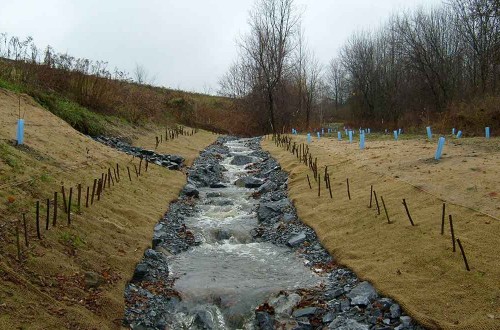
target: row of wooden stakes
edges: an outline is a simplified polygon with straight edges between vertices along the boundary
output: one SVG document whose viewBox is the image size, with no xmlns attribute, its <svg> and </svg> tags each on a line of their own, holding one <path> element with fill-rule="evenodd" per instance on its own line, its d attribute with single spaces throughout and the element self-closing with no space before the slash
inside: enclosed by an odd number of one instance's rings
<svg viewBox="0 0 500 330">
<path fill-rule="evenodd" d="M 321 176 L 318 171 L 317 157 L 313 157 L 307 144 L 298 144 L 292 140 L 292 138 L 286 135 L 273 135 L 273 139 L 276 145 L 294 154 L 299 161 L 309 167 L 315 180 L 318 184 L 318 197 L 321 197 Z M 456 243 L 458 244 L 463 258 L 466 270 L 470 272 L 470 269 L 466 255 L 461 242 L 459 238 L 455 238 L 452 215 L 448 214 L 449 221 L 453 252 L 456 252 Z M 369 208 L 372 208 L 373 199 L 375 199 L 378 215 L 382 214 L 377 194 L 372 185 L 370 187 L 370 195 Z M 328 166 L 325 166 L 323 180 L 325 183 L 325 188 L 328 189 L 330 198 L 333 199 L 333 194 L 332 194 L 330 177 Z M 402 199 L 402 203 L 404 207 L 411 226 L 416 226 L 411 215 L 406 199 Z M 380 198 L 388 224 L 391 224 L 390 216 L 382 195 Z M 441 229 L 441 235 L 444 235 L 445 217 L 445 210 L 446 206 L 443 202 Z M 351 201 L 351 194 L 350 192 L 349 177 L 346 180 L 347 198 Z M 311 180 L 308 173 L 306 176 L 309 188 L 312 190 Z"/>
<path fill-rule="evenodd" d="M 175 129 L 166 128 L 165 131 L 165 135 L 161 134 L 160 135 L 155 137 L 156 142 L 155 143 L 155 149 L 157 149 L 160 143 L 166 142 L 170 140 L 174 140 L 174 139 L 179 137 L 179 135 L 192 136 L 199 131 L 196 127 L 190 130 L 188 130 L 181 126 L 178 127 L 173 128 Z"/>
<path fill-rule="evenodd" d="M 94 178 L 93 184 L 86 187 L 85 201 L 82 201 L 82 184 L 76 185 L 76 203 L 77 213 L 80 215 L 83 203 L 86 209 L 92 206 L 103 197 L 105 191 L 107 191 L 113 186 L 121 182 L 120 167 L 116 162 L 116 168 L 109 167 L 99 178 Z M 46 205 L 45 230 L 49 230 L 50 225 L 57 227 L 59 202 L 59 192 L 55 191 L 53 195 L 53 199 L 47 198 Z M 62 198 L 62 207 L 68 227 L 72 222 L 73 187 L 69 187 L 68 194 L 66 194 L 67 188 L 63 184 L 60 191 Z M 41 232 L 41 228 L 40 201 L 36 201 L 35 208 L 35 217 L 36 235 L 39 240 L 43 239 Z M 22 252 L 20 232 L 21 223 L 18 220 L 15 225 L 17 254 L 18 260 L 22 261 Z M 26 213 L 22 213 L 22 225 L 24 233 L 24 245 L 29 248 L 29 231 Z M 138 167 L 135 163 L 133 168 L 136 179 L 141 176 L 142 168 L 147 172 L 149 163 L 147 159 L 144 159 L 145 166 L 143 166 L 143 158 L 141 156 Z M 132 183 L 132 174 L 129 166 L 126 167 L 129 180 Z M 51 204 L 53 210 L 51 215 Z"/>
</svg>

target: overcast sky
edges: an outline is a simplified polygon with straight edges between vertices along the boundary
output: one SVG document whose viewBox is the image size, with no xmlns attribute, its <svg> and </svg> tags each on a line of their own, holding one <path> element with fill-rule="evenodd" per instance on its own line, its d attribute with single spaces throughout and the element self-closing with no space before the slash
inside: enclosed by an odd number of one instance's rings
<svg viewBox="0 0 500 330">
<path fill-rule="evenodd" d="M 108 61 L 111 68 L 116 67 L 131 73 L 137 63 L 144 66 L 150 73 L 156 75 L 155 84 L 185 90 L 214 93 L 218 89 L 217 80 L 225 72 L 236 56 L 236 39 L 248 29 L 247 18 L 255 0 L 80 0 L 0 0 L 0 31 L 20 37 L 32 36 L 38 46 L 43 48 L 49 44 L 59 52 L 67 52 L 73 56 Z M 322 63 L 327 64 L 351 34 L 361 29 L 375 28 L 383 23 L 392 13 L 421 6 L 430 7 L 441 4 L 440 0 L 295 0 L 303 12 L 303 25 L 308 44 Z"/>
</svg>

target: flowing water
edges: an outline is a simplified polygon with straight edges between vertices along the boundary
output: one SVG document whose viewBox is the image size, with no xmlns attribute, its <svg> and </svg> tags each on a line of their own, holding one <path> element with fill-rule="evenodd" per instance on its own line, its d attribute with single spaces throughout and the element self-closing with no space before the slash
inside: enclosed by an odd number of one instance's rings
<svg viewBox="0 0 500 330">
<path fill-rule="evenodd" d="M 312 287 L 319 284 L 320 278 L 304 265 L 304 261 L 295 255 L 291 249 L 281 247 L 268 243 L 252 242 L 250 231 L 258 225 L 256 210 L 259 201 L 251 197 L 253 190 L 235 186 L 234 181 L 248 174 L 244 167 L 230 164 L 234 155 L 248 155 L 253 151 L 245 145 L 245 139 L 226 142 L 231 154 L 220 162 L 226 169 L 224 177 L 225 188 L 201 188 L 195 217 L 185 219 L 186 226 L 202 239 L 202 244 L 180 254 L 170 257 L 169 265 L 172 275 L 177 278 L 174 288 L 181 294 L 184 311 L 177 314 L 179 324 L 189 327 L 195 322 L 196 311 L 202 312 L 204 319 L 208 318 L 214 329 L 251 328 L 251 321 L 256 307 L 272 294 L 284 290 Z"/>
</svg>

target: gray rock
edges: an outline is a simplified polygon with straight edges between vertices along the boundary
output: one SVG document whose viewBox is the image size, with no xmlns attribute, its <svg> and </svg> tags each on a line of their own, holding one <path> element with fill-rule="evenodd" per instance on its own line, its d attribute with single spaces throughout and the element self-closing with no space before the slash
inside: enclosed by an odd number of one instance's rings
<svg viewBox="0 0 500 330">
<path fill-rule="evenodd" d="M 376 301 L 381 305 L 383 310 L 389 310 L 390 308 L 394 303 L 390 298 L 382 298 Z"/>
<path fill-rule="evenodd" d="M 190 184 L 187 184 L 184 188 L 182 192 L 185 195 L 189 197 L 193 197 L 198 198 L 199 196 L 199 192 L 194 185 Z"/>
<path fill-rule="evenodd" d="M 400 317 L 401 315 L 401 310 L 399 305 L 397 304 L 393 304 L 390 308 L 391 318 L 395 319 Z"/>
<path fill-rule="evenodd" d="M 214 183 L 210 184 L 210 188 L 224 188 L 228 187 L 224 184 L 219 182 L 218 183 Z"/>
<path fill-rule="evenodd" d="M 256 313 L 256 320 L 258 325 L 258 329 L 263 330 L 272 330 L 276 327 L 274 327 L 274 322 L 273 318 L 269 313 L 260 311 Z"/>
<path fill-rule="evenodd" d="M 409 327 L 411 323 L 411 318 L 408 316 L 402 316 L 400 317 L 400 321 L 405 327 Z"/>
<path fill-rule="evenodd" d="M 85 286 L 87 289 L 92 288 L 97 288 L 105 283 L 105 278 L 96 272 L 88 271 L 84 273 L 84 280 Z"/>
<path fill-rule="evenodd" d="M 144 263 L 138 263 L 134 271 L 133 278 L 132 276 L 131 282 L 139 282 L 143 280 L 146 276 L 148 273 L 148 265 Z"/>
<path fill-rule="evenodd" d="M 180 165 L 184 162 L 184 158 L 180 156 L 176 155 L 170 155 L 170 161 L 179 165 Z"/>
<path fill-rule="evenodd" d="M 197 326 L 200 329 L 208 330 L 210 329 L 214 329 L 215 327 L 214 315 L 208 310 L 201 310 L 196 312 L 196 315 L 193 321 L 193 325 Z"/>
<path fill-rule="evenodd" d="M 323 316 L 322 321 L 324 323 L 329 323 L 333 321 L 335 317 L 335 314 L 333 312 L 329 312 Z"/>
<path fill-rule="evenodd" d="M 268 304 L 274 308 L 276 314 L 281 314 L 290 315 L 293 309 L 301 300 L 301 295 L 294 293 L 288 295 L 282 294 L 276 297 L 271 298 Z"/>
<path fill-rule="evenodd" d="M 233 165 L 241 166 L 244 165 L 251 163 L 255 161 L 255 158 L 253 157 L 242 155 L 235 155 L 233 159 L 231 160 L 230 164 Z"/>
<path fill-rule="evenodd" d="M 301 308 L 294 311 L 292 315 L 293 317 L 297 318 L 315 315 L 320 309 L 316 307 L 307 307 L 305 308 Z"/>
<path fill-rule="evenodd" d="M 254 176 L 245 176 L 247 177 L 240 178 L 237 180 L 236 180 L 234 184 L 239 187 L 253 188 L 257 188 L 261 186 L 262 186 L 263 182 L 261 179 L 253 177 Z"/>
<path fill-rule="evenodd" d="M 371 284 L 365 281 L 360 283 L 346 295 L 351 299 L 351 305 L 369 305 L 371 300 L 376 299 L 378 296 L 375 290 Z"/>
<path fill-rule="evenodd" d="M 259 221 L 265 221 L 273 218 L 279 215 L 286 209 L 290 206 L 290 202 L 286 199 L 282 199 L 277 201 L 271 202 L 261 202 L 260 204 L 257 212 Z"/>
<path fill-rule="evenodd" d="M 261 185 L 257 191 L 257 192 L 261 194 L 276 190 L 277 189 L 277 185 L 272 181 L 266 181 L 265 183 Z"/>
<path fill-rule="evenodd" d="M 288 240 L 287 244 L 291 247 L 295 247 L 301 244 L 302 243 L 306 240 L 306 236 L 305 232 L 302 232 L 298 234 L 293 236 Z"/>
<path fill-rule="evenodd" d="M 370 329 L 369 325 L 362 324 L 355 320 L 351 319 L 346 319 L 345 317 L 339 316 L 334 320 L 332 321 L 328 327 L 328 329 L 345 330 L 368 330 Z"/>
<path fill-rule="evenodd" d="M 350 302 L 347 298 L 347 300 L 342 300 L 340 306 L 341 311 L 344 312 L 348 311 L 350 308 Z"/>
<path fill-rule="evenodd" d="M 147 249 L 144 254 L 144 255 L 146 258 L 150 258 L 156 260 L 157 260 L 161 259 L 161 255 L 159 253 L 152 249 Z"/>
</svg>

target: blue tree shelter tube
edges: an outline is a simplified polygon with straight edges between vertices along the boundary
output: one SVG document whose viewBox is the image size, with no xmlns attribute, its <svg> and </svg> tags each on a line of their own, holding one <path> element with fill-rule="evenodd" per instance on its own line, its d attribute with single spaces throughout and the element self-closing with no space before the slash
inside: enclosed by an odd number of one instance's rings
<svg viewBox="0 0 500 330">
<path fill-rule="evenodd" d="M 17 144 L 20 145 L 24 143 L 24 119 L 18 119 L 17 126 Z"/>
</svg>

